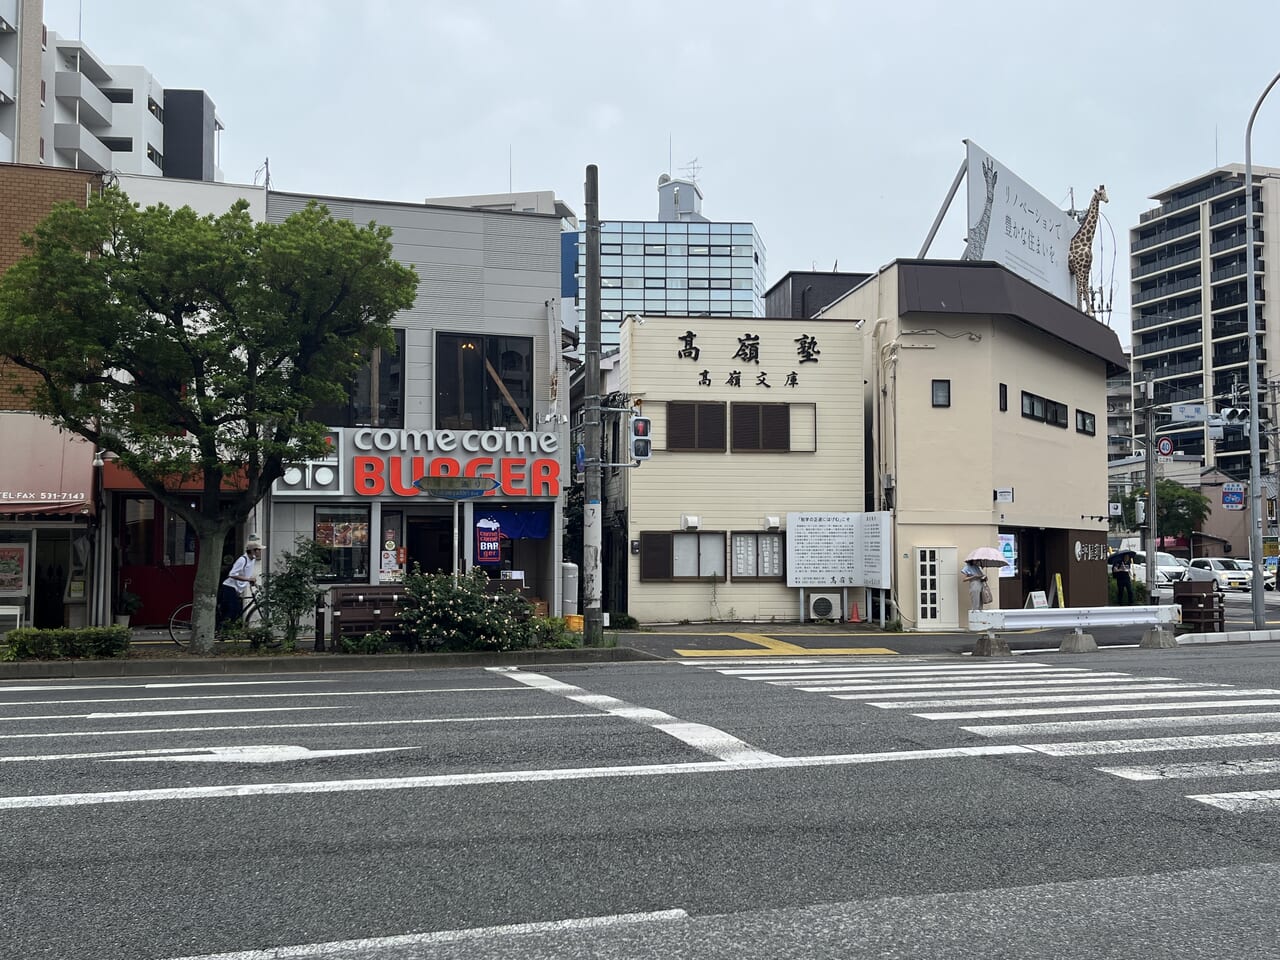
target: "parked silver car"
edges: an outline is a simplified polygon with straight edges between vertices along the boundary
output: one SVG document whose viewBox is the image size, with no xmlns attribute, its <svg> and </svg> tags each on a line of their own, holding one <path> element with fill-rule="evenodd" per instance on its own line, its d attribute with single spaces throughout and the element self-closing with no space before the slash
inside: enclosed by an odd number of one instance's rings
<svg viewBox="0 0 1280 960">
<path fill-rule="evenodd" d="M 1234 589 L 1248 591 L 1252 589 L 1252 568 L 1242 568 L 1238 561 L 1230 558 L 1210 558 L 1203 557 L 1190 560 L 1191 579 L 1214 579 L 1219 590 Z"/>
</svg>

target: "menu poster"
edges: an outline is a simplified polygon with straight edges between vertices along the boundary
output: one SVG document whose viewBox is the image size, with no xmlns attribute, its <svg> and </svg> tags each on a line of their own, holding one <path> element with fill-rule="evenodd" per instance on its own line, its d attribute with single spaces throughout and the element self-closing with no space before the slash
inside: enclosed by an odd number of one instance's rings
<svg viewBox="0 0 1280 960">
<path fill-rule="evenodd" d="M 28 563 L 28 544 L 0 544 L 0 596 L 23 596 L 27 595 Z"/>
</svg>

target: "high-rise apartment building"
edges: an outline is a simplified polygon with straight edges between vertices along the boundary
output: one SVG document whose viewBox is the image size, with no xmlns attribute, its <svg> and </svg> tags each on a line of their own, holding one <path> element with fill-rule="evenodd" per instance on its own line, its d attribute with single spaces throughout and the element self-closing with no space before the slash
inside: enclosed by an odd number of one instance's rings
<svg viewBox="0 0 1280 960">
<path fill-rule="evenodd" d="M 658 180 L 659 210 L 658 221 L 601 221 L 601 350 L 606 353 L 618 347 L 620 322 L 627 315 L 664 315 L 698 317 L 764 317 L 765 249 L 752 222 L 711 222 L 701 212 L 703 195 L 696 181 L 672 178 L 664 174 Z M 585 342 L 585 233 L 579 234 L 577 269 L 579 326 L 579 342 Z"/>
<path fill-rule="evenodd" d="M 144 67 L 108 65 L 80 40 L 66 39 L 42 24 L 43 0 L 0 0 L 0 161 L 39 164 L 99 172 L 110 171 L 203 180 L 222 180 L 218 164 L 218 134 L 223 128 L 211 99 L 201 90 L 166 90 Z"/>
<path fill-rule="evenodd" d="M 1204 403 L 1212 411 L 1248 405 L 1248 360 L 1244 166 L 1231 163 L 1153 194 L 1158 206 L 1142 214 L 1138 225 L 1130 230 L 1130 255 L 1133 382 L 1140 383 L 1150 371 L 1154 381 L 1155 427 L 1160 435 L 1172 437 L 1177 454 L 1201 456 L 1206 466 L 1215 466 L 1240 478 L 1248 475 L 1249 438 L 1237 427 L 1227 426 L 1221 439 L 1212 439 L 1208 424 L 1171 422 L 1171 403 Z M 1267 289 L 1280 289 L 1280 169 L 1254 167 L 1255 283 L 1257 309 L 1259 401 L 1267 405 L 1269 378 L 1280 373 L 1280 331 L 1268 323 Z M 1273 446 L 1264 435 L 1262 447 Z M 1146 428 L 1135 422 L 1137 433 Z"/>
</svg>

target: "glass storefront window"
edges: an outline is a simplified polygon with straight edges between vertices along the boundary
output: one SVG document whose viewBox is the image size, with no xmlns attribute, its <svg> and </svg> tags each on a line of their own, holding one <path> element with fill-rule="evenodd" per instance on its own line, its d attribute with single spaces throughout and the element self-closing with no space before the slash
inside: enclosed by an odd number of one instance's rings
<svg viewBox="0 0 1280 960">
<path fill-rule="evenodd" d="M 324 582 L 367 582 L 370 568 L 370 526 L 371 508 L 367 506 L 319 506 L 315 508 L 314 541 L 328 559 L 328 566 L 320 571 L 318 579 Z"/>
</svg>

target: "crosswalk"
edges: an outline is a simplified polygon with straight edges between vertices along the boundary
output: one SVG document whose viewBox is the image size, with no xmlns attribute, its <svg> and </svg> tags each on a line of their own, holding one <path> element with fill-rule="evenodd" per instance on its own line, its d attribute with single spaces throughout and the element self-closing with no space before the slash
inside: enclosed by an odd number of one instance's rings
<svg viewBox="0 0 1280 960">
<path fill-rule="evenodd" d="M 762 663 L 728 658 L 689 664 L 733 678 L 822 695 L 849 703 L 851 707 L 895 711 L 920 720 L 953 724 L 958 731 L 992 740 L 1003 740 L 1051 757 L 1098 758 L 1097 772 L 1137 783 L 1203 781 L 1212 786 L 1236 784 L 1254 786 L 1280 783 L 1280 754 L 1256 756 L 1250 752 L 1280 749 L 1280 689 L 1189 681 L 1169 676 L 1140 676 L 1118 671 L 1026 661 L 947 661 L 925 658 L 889 657 L 851 663 L 843 658 L 798 658 Z M 1280 788 L 1184 793 L 1186 799 L 1234 813 L 1280 813 Z M 1193 754 L 1184 762 L 1161 762 L 1129 765 L 1105 763 L 1105 757 L 1175 753 Z"/>
</svg>

